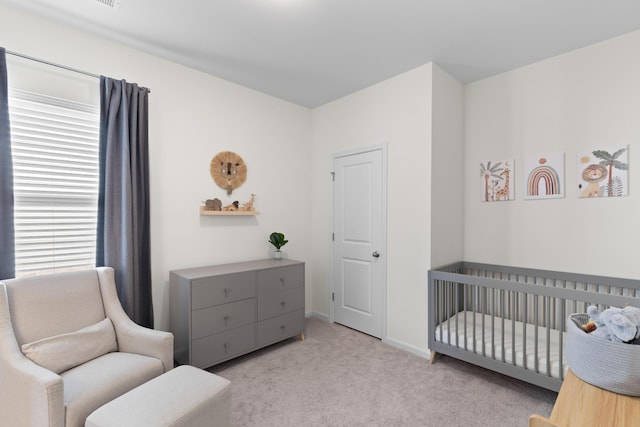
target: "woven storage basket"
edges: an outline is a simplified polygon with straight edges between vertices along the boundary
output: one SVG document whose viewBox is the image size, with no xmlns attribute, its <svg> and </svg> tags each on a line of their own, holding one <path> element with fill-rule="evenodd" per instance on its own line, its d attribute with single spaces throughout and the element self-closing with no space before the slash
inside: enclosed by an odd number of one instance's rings
<svg viewBox="0 0 640 427">
<path fill-rule="evenodd" d="M 580 326 L 588 322 L 589 316 L 583 313 L 570 314 L 567 322 L 566 355 L 569 367 L 575 375 L 584 381 L 593 385 L 616 393 L 634 396 L 640 396 L 640 345 L 613 342 L 603 338 L 586 333 Z"/>
</svg>

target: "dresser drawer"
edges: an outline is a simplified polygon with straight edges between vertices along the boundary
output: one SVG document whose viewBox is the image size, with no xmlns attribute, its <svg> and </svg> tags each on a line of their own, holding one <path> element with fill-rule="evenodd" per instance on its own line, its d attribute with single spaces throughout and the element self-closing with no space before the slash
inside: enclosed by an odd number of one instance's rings
<svg viewBox="0 0 640 427">
<path fill-rule="evenodd" d="M 257 283 L 258 295 L 267 294 L 284 290 L 302 287 L 304 286 L 304 265 L 296 265 L 259 271 L 257 273 Z"/>
<path fill-rule="evenodd" d="M 262 347 L 279 341 L 286 338 L 302 333 L 304 329 L 304 310 L 299 310 L 287 314 L 269 319 L 258 323 L 258 347 Z"/>
<path fill-rule="evenodd" d="M 191 301 L 193 310 L 245 299 L 255 296 L 255 272 L 244 272 L 231 275 L 225 275 L 195 279 L 192 283 L 192 290 Z"/>
<path fill-rule="evenodd" d="M 192 359 L 191 364 L 197 367 L 204 368 L 209 367 L 217 363 L 230 358 L 250 351 L 256 348 L 256 328 L 255 323 L 231 330 L 192 341 Z"/>
<path fill-rule="evenodd" d="M 258 295 L 258 321 L 264 320 L 269 318 L 301 309 L 304 309 L 305 297 L 305 292 L 304 288 L 297 288 L 272 294 Z"/>
<path fill-rule="evenodd" d="M 200 309 L 192 312 L 192 338 L 196 339 L 215 334 L 249 324 L 255 323 L 255 298 Z"/>
</svg>

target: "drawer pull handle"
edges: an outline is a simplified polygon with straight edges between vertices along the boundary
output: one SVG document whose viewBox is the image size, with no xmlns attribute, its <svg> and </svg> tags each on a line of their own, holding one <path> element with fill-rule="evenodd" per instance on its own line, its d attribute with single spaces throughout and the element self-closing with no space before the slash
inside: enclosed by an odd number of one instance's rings
<svg viewBox="0 0 640 427">
<path fill-rule="evenodd" d="M 283 332 L 284 332 L 284 331 L 286 327 L 285 325 L 281 325 L 280 327 Z"/>
<path fill-rule="evenodd" d="M 285 285 L 285 280 L 283 276 L 282 278 L 281 276 L 280 281 L 282 284 L 283 285 Z"/>
<path fill-rule="evenodd" d="M 228 342 L 227 344 L 226 342 L 224 345 L 225 352 L 228 352 L 229 346 Z"/>
<path fill-rule="evenodd" d="M 224 317 L 225 325 L 227 324 L 229 319 L 230 319 L 230 316 L 229 315 L 225 315 Z"/>
<path fill-rule="evenodd" d="M 224 288 L 224 292 L 225 298 L 228 298 L 229 297 L 230 289 L 228 288 Z"/>
<path fill-rule="evenodd" d="M 283 306 L 283 309 L 286 303 L 285 301 L 282 301 L 281 304 L 282 308 Z"/>
</svg>

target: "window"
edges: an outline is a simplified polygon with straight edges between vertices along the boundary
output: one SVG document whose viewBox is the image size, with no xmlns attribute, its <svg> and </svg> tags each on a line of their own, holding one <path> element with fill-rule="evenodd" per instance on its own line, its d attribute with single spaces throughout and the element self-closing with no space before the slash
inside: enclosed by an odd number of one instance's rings
<svg viewBox="0 0 640 427">
<path fill-rule="evenodd" d="M 9 90 L 9 105 L 14 173 L 16 277 L 44 273 L 95 267 L 95 254 L 97 218 L 99 141 L 99 109 L 97 105 L 90 105 L 19 90 Z"/>
</svg>

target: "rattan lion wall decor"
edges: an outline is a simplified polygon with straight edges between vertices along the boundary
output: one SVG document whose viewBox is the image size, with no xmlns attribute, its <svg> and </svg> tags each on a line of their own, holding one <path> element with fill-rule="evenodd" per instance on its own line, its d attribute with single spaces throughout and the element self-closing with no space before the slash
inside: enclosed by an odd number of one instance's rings
<svg viewBox="0 0 640 427">
<path fill-rule="evenodd" d="M 228 195 L 232 194 L 233 190 L 239 187 L 245 182 L 247 174 L 247 167 L 242 158 L 234 152 L 224 151 L 215 155 L 211 161 L 210 166 L 210 173 L 214 181 L 220 188 L 225 189 Z"/>
</svg>

